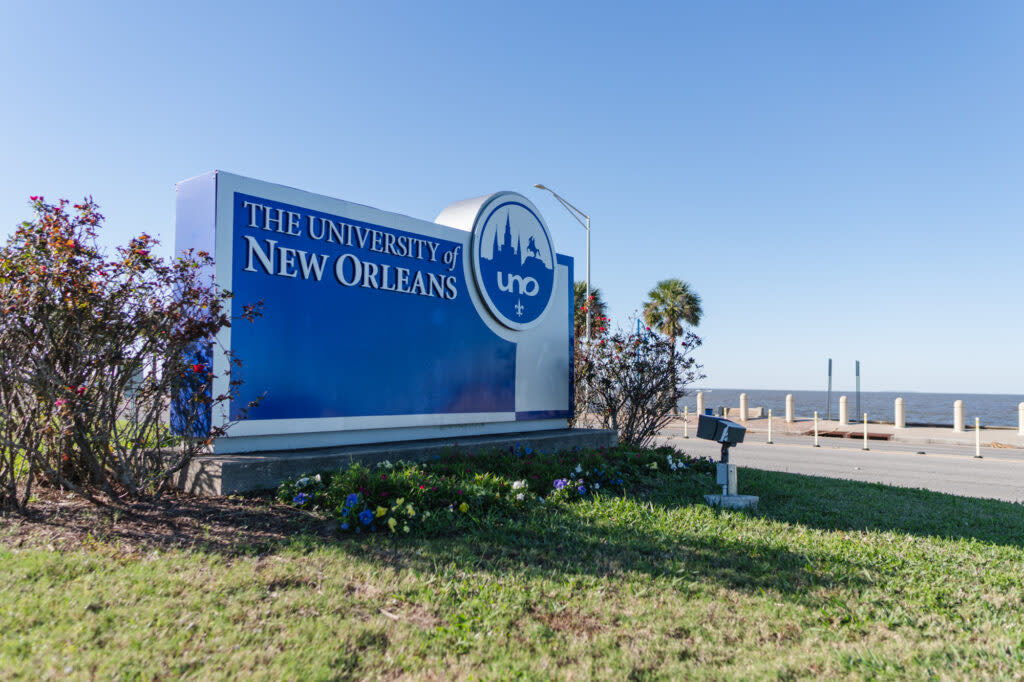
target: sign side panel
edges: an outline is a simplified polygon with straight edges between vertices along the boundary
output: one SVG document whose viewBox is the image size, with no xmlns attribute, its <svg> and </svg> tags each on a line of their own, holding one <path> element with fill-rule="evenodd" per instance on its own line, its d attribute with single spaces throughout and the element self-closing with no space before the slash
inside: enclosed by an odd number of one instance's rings
<svg viewBox="0 0 1024 682">
<path fill-rule="evenodd" d="M 567 418 L 571 417 L 571 382 L 565 380 L 572 375 L 572 259 L 558 254 L 553 300 L 551 305 L 538 325 L 523 335 L 517 347 L 516 408 L 516 420 Z M 566 346 L 567 333 L 571 344 Z"/>
<path fill-rule="evenodd" d="M 178 257 L 182 252 L 190 250 L 197 252 L 204 251 L 215 257 L 216 172 L 210 172 L 176 184 L 176 204 L 174 257 Z M 170 406 L 170 425 L 174 433 L 200 436 L 208 432 L 213 415 L 209 407 L 197 415 L 195 404 L 191 399 L 193 390 L 204 390 L 198 383 L 190 388 L 186 387 L 173 397 Z M 190 362 L 205 364 L 211 362 L 212 349 L 208 343 L 195 348 Z M 214 372 L 220 372 L 226 368 L 226 362 L 214 363 Z M 201 274 L 213 283 L 214 273 L 212 269 Z"/>
</svg>

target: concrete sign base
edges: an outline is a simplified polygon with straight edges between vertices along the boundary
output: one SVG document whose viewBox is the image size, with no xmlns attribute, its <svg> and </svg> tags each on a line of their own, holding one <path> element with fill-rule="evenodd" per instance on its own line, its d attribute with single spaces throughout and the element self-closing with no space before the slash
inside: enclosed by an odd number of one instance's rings
<svg viewBox="0 0 1024 682">
<path fill-rule="evenodd" d="M 713 494 L 704 496 L 706 501 L 709 505 L 726 509 L 740 509 L 753 508 L 757 506 L 759 502 L 759 497 L 750 495 L 729 495 Z"/>
<path fill-rule="evenodd" d="M 223 495 L 276 488 L 286 478 L 337 470 L 355 463 L 371 466 L 386 459 L 395 462 L 399 460 L 424 461 L 450 450 L 482 453 L 528 445 L 536 451 L 549 452 L 579 448 L 614 447 L 617 443 L 616 431 L 595 429 L 561 429 L 485 436 L 381 443 L 267 453 L 201 457 L 192 462 L 179 484 L 187 492 L 204 495 Z"/>
</svg>

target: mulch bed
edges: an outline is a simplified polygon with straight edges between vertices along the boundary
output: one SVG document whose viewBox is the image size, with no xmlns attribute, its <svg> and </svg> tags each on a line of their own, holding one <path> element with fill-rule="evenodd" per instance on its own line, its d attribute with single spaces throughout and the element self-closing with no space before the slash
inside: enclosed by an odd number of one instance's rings
<svg viewBox="0 0 1024 682">
<path fill-rule="evenodd" d="M 100 506 L 62 491 L 42 488 L 35 493 L 38 499 L 30 504 L 25 515 L 10 513 L 0 516 L 0 545 L 17 548 L 44 548 L 52 550 L 69 550 L 84 546 L 95 547 L 100 544 L 118 554 L 129 555 L 167 549 L 195 549 L 232 555 L 266 552 L 299 534 L 313 535 L 325 539 L 334 537 L 334 524 L 274 501 L 268 496 L 201 497 L 182 494 L 170 495 L 158 500 Z"/>
</svg>

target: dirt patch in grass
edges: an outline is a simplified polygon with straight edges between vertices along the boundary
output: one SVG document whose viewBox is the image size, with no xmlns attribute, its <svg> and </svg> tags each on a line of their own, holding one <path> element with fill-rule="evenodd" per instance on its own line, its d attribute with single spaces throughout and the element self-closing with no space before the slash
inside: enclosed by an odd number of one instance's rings
<svg viewBox="0 0 1024 682">
<path fill-rule="evenodd" d="M 406 622 L 420 628 L 433 628 L 441 625 L 443 621 L 429 610 L 422 606 L 415 604 L 399 604 L 397 605 L 389 605 L 387 609 L 380 607 L 379 612 L 386 617 L 397 622 Z"/>
<path fill-rule="evenodd" d="M 103 545 L 120 554 L 134 554 L 176 548 L 235 555 L 266 552 L 296 535 L 313 535 L 324 539 L 333 538 L 336 524 L 274 501 L 269 497 L 250 496 L 208 497 L 174 494 L 158 500 L 105 506 L 99 506 L 65 492 L 51 489 L 40 489 L 25 515 L 14 514 L 0 515 L 0 545 L 19 548 L 42 547 L 54 550 L 67 550 L 85 546 Z"/>
<path fill-rule="evenodd" d="M 589 638 L 605 629 L 603 623 L 596 618 L 582 613 L 577 610 L 566 609 L 561 611 L 545 613 L 535 613 L 534 617 L 555 631 L 581 637 Z"/>
</svg>

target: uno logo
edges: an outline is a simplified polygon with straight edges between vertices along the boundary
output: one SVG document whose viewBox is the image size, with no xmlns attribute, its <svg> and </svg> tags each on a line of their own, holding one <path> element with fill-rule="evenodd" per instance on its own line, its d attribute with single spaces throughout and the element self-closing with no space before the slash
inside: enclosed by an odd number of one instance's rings
<svg viewBox="0 0 1024 682">
<path fill-rule="evenodd" d="M 532 277 L 528 277 L 524 278 L 518 275 L 508 275 L 507 282 L 503 283 L 502 278 L 504 273 L 497 273 L 498 279 L 498 286 L 501 291 L 511 293 L 517 293 L 528 296 L 536 296 L 540 289 L 540 285 L 536 279 Z"/>
<path fill-rule="evenodd" d="M 548 230 L 539 214 L 529 201 L 516 193 L 497 194 L 486 202 L 478 214 L 473 230 L 472 259 L 474 274 L 481 297 L 492 315 L 503 325 L 515 330 L 526 330 L 536 325 L 548 308 L 554 291 L 555 255 Z"/>
</svg>

